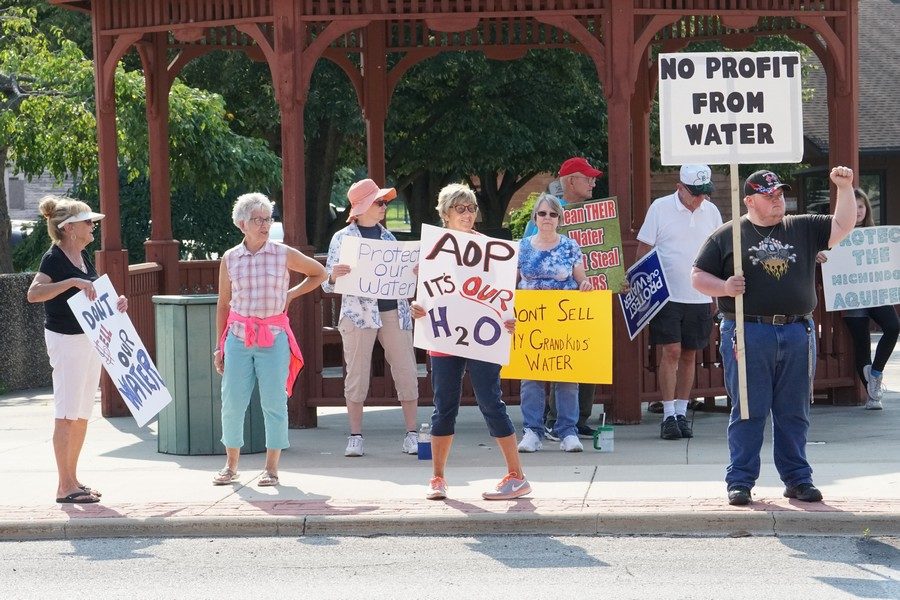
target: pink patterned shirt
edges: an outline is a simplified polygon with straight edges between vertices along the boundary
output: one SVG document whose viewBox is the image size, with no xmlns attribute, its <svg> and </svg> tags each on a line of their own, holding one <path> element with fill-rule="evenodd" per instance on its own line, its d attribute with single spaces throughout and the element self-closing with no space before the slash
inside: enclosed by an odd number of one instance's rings
<svg viewBox="0 0 900 600">
<path fill-rule="evenodd" d="M 268 241 L 257 253 L 251 253 L 242 243 L 227 251 L 224 256 L 228 276 L 231 282 L 231 296 L 230 307 L 232 311 L 248 317 L 266 318 L 283 313 L 289 287 L 290 277 L 287 267 L 287 249 L 284 245 Z M 243 326 L 239 323 L 233 323 L 230 330 L 239 338 L 243 339 Z M 271 325 L 273 334 L 282 330 Z"/>
</svg>

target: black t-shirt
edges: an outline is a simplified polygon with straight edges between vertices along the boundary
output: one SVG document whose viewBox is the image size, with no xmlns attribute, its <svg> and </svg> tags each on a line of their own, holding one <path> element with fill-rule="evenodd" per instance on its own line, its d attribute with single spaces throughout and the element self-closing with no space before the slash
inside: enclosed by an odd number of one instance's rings
<svg viewBox="0 0 900 600">
<path fill-rule="evenodd" d="M 810 313 L 817 306 L 814 282 L 817 252 L 826 249 L 830 237 L 832 217 L 825 215 L 789 215 L 773 227 L 756 227 L 745 217 L 740 218 L 741 228 L 742 266 L 746 283 L 744 302 L 744 314 L 769 316 L 778 314 L 799 315 Z M 711 234 L 699 251 L 693 266 L 722 279 L 726 279 L 734 274 L 731 222 L 728 222 Z M 717 297 L 719 309 L 724 312 L 735 313 L 735 302 L 732 296 Z"/>
<path fill-rule="evenodd" d="M 96 270 L 90 260 L 86 251 L 81 252 L 87 273 L 74 266 L 58 245 L 54 244 L 43 256 L 38 270 L 49 277 L 53 283 L 76 277 L 94 282 L 98 277 Z M 71 335 L 84 333 L 67 302 L 69 298 L 78 293 L 80 289 L 73 287 L 44 302 L 45 312 L 45 328 L 56 333 Z"/>
<path fill-rule="evenodd" d="M 362 237 L 367 239 L 380 240 L 381 238 L 381 227 L 377 225 L 370 227 L 362 226 L 358 223 L 356 223 Z M 396 300 L 386 299 L 379 299 L 377 300 L 379 312 L 385 312 L 398 309 L 398 305 Z"/>
</svg>

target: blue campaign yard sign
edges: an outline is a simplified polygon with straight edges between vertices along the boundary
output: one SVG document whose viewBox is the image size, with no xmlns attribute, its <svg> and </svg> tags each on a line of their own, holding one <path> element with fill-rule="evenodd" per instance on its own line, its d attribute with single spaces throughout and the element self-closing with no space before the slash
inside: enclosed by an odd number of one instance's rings
<svg viewBox="0 0 900 600">
<path fill-rule="evenodd" d="M 626 278 L 629 284 L 629 291 L 624 294 L 619 294 L 619 300 L 631 340 L 633 340 L 668 301 L 670 296 L 663 268 L 655 248 L 630 268 L 626 273 Z"/>
</svg>

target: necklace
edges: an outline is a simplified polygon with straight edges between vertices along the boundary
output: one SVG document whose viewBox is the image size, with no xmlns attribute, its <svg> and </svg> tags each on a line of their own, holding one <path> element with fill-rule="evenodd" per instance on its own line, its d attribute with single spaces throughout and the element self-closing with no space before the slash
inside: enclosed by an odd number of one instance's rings
<svg viewBox="0 0 900 600">
<path fill-rule="evenodd" d="M 781 221 L 772 226 L 768 233 L 764 236 L 756 227 L 750 219 L 746 219 L 753 229 L 759 236 L 762 240 L 765 243 L 769 241 L 773 232 L 778 228 L 781 223 Z"/>
</svg>

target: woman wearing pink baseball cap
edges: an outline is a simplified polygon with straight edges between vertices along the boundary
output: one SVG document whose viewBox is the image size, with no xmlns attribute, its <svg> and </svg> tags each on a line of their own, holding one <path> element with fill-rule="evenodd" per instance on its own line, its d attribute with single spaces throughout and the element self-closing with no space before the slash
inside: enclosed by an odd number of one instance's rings
<svg viewBox="0 0 900 600">
<path fill-rule="evenodd" d="M 401 447 L 403 453 L 417 455 L 418 437 L 415 427 L 418 398 L 418 376 L 413 348 L 412 325 L 409 302 L 405 298 L 379 299 L 346 294 L 342 296 L 338 330 L 341 334 L 346 367 L 345 394 L 350 430 L 344 456 L 357 457 L 364 455 L 362 431 L 363 407 L 369 391 L 372 352 L 376 338 L 382 346 L 394 380 L 405 423 L 405 432 Z M 350 274 L 351 266 L 339 262 L 341 246 L 346 236 L 396 242 L 395 236 L 381 224 L 385 217 L 387 204 L 397 196 L 395 188 L 380 188 L 372 179 L 364 179 L 353 184 L 347 194 L 351 205 L 348 226 L 335 233 L 330 243 L 326 267 L 328 277 L 322 285 L 324 292 L 333 293 L 337 278 Z"/>
</svg>

